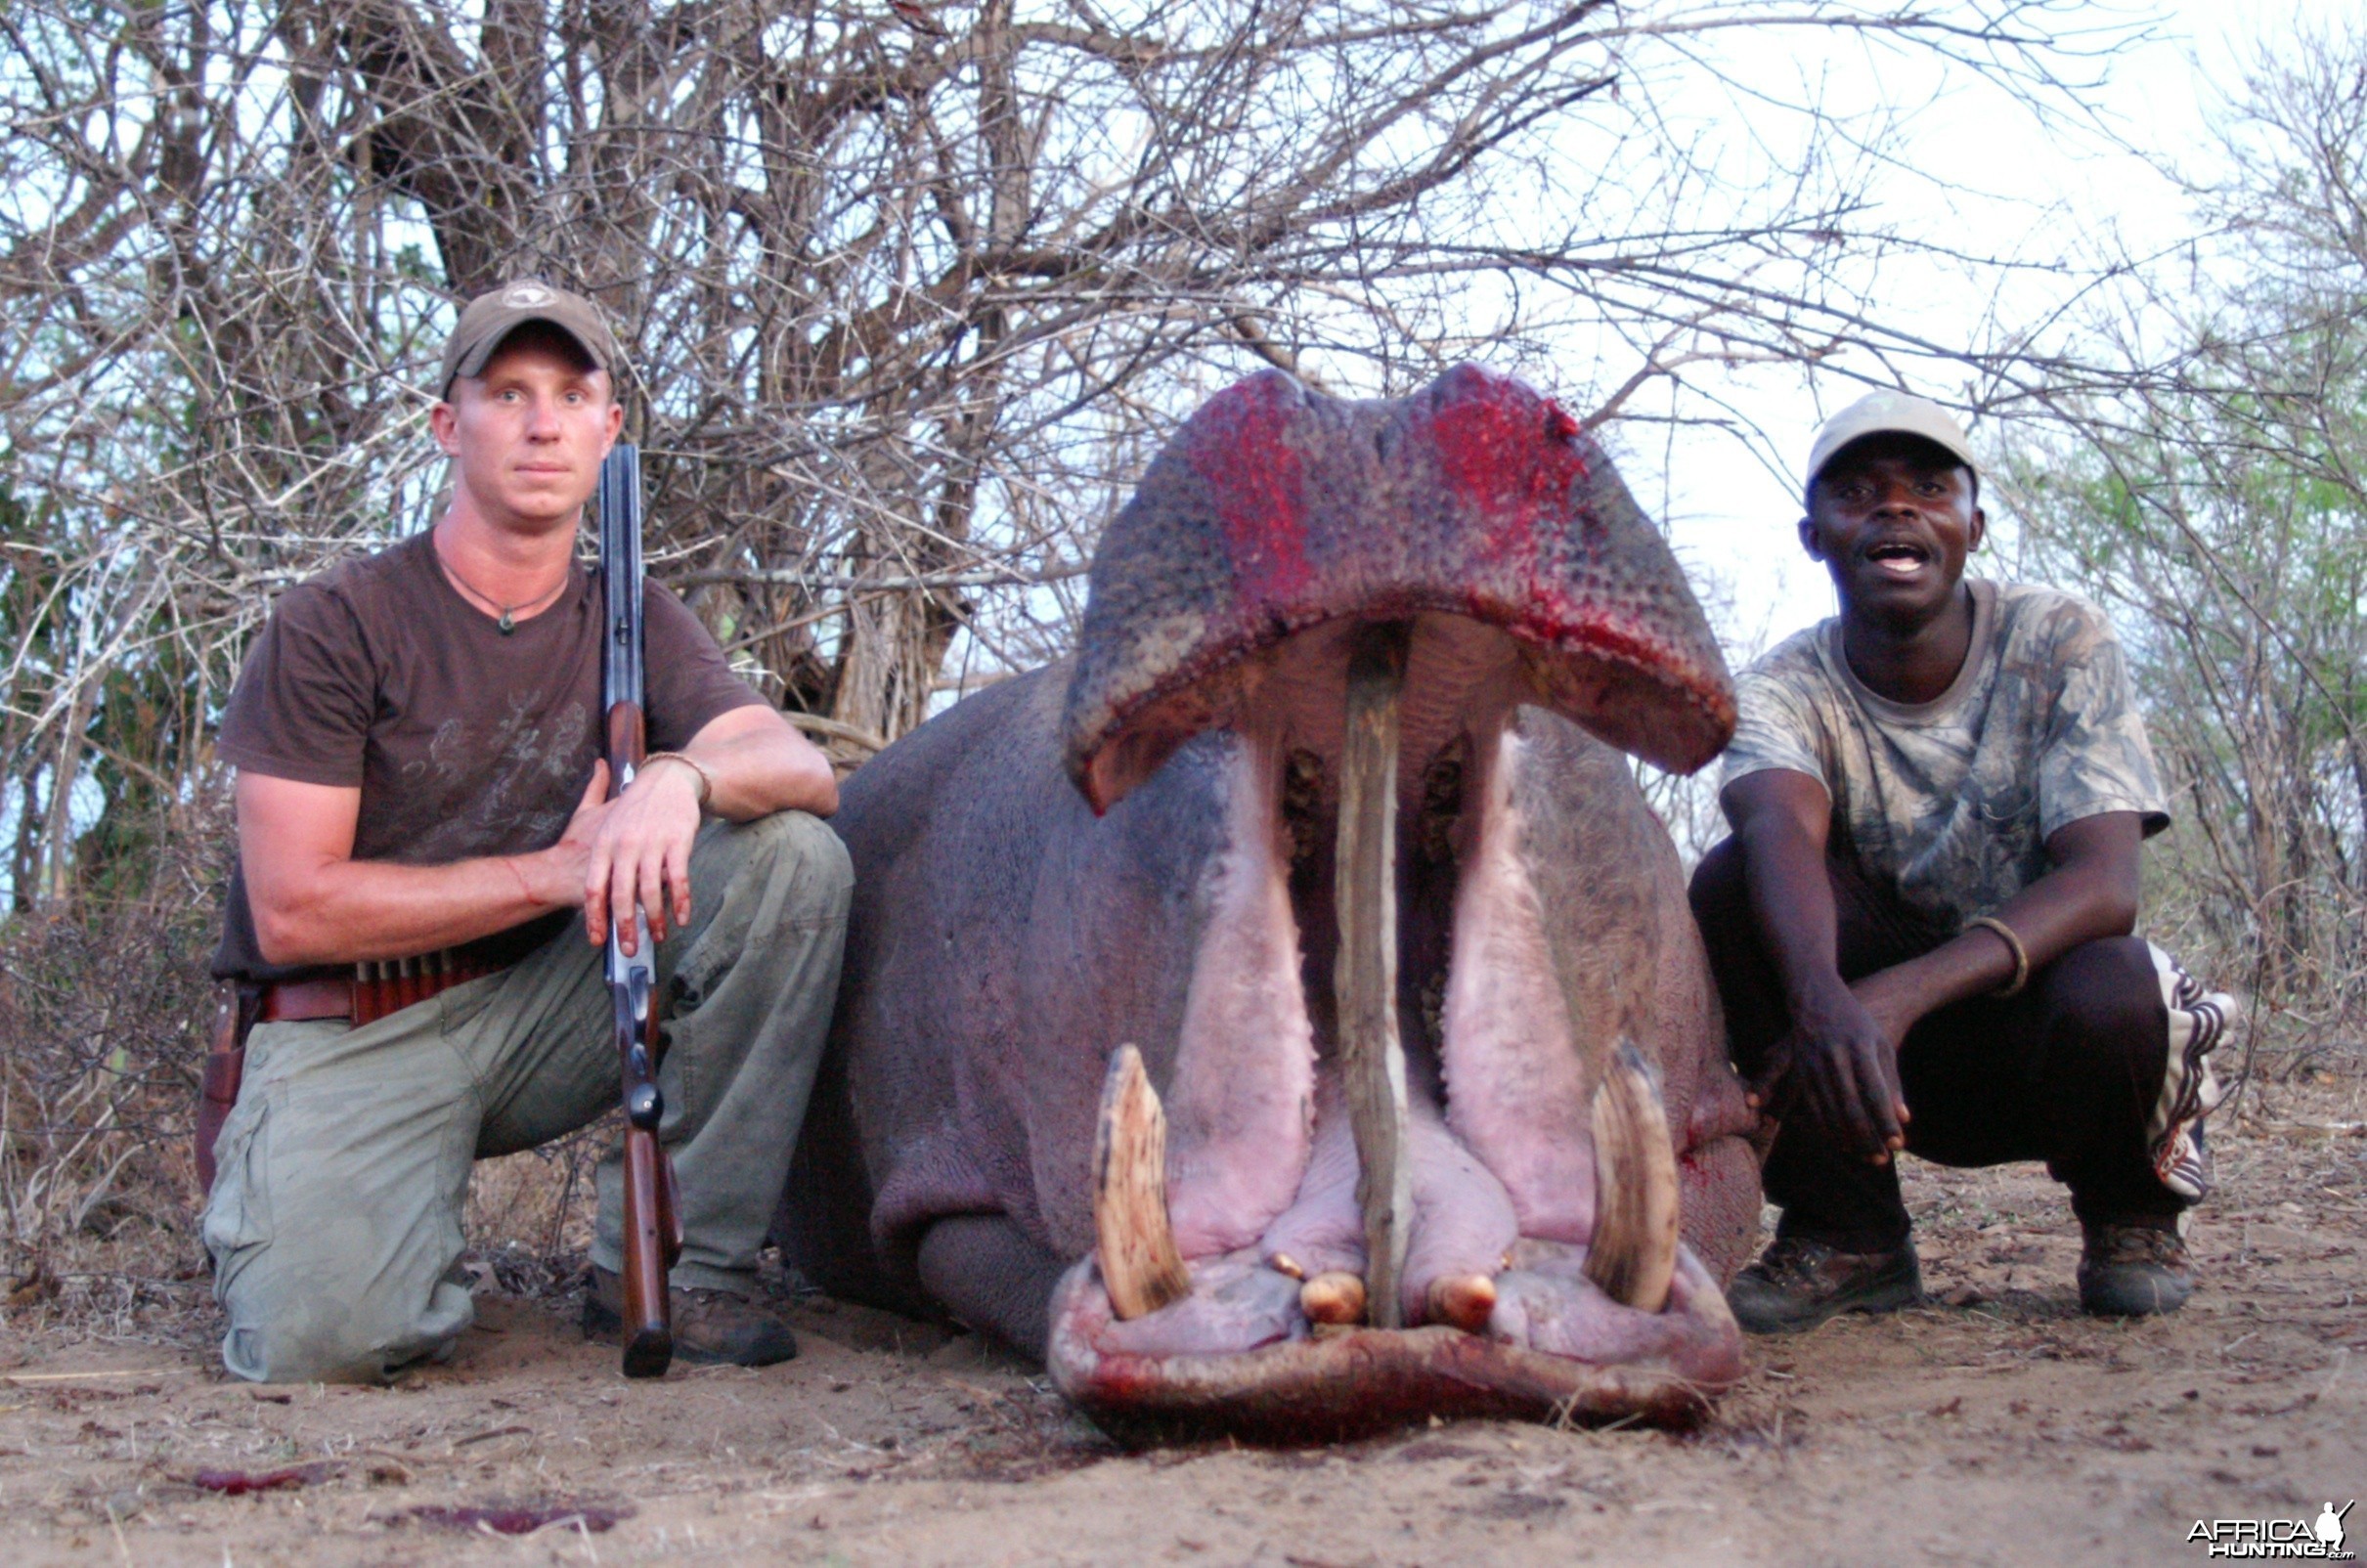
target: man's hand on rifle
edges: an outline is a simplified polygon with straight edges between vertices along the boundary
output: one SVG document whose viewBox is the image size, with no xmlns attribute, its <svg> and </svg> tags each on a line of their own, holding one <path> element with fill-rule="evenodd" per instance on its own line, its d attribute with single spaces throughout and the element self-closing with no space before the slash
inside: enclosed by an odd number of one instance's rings
<svg viewBox="0 0 2367 1568">
<path fill-rule="evenodd" d="M 630 917 L 637 905 L 657 940 L 687 924 L 692 911 L 688 867 L 692 847 L 704 814 L 740 822 L 792 807 L 826 816 L 837 807 L 836 785 L 828 762 L 774 710 L 752 704 L 717 717 L 683 748 L 697 761 L 653 757 L 621 798 L 608 801 L 608 766 L 599 762 L 559 842 L 534 857 L 535 872 L 520 875 L 551 902 L 582 906 L 589 941 L 603 945 L 610 918 L 620 918 L 624 951 L 635 954 L 638 938 Z M 702 782 L 710 793 L 702 807 Z"/>
<path fill-rule="evenodd" d="M 579 891 L 588 938 L 594 945 L 605 943 L 609 920 L 617 919 L 620 941 L 628 955 L 637 950 L 637 931 L 632 916 L 637 906 L 656 941 L 687 922 L 692 912 L 688 861 L 701 819 L 697 775 L 690 767 L 659 761 L 612 803 L 607 799 L 608 773 L 605 762 L 597 762 L 585 794 L 552 852 L 574 867 L 573 886 Z"/>
</svg>

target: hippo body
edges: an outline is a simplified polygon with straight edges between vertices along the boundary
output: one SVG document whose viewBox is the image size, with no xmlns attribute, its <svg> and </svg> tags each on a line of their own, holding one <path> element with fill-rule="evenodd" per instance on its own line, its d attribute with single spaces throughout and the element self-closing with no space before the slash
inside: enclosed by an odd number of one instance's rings
<svg viewBox="0 0 2367 1568">
<path fill-rule="evenodd" d="M 1189 424 L 1103 543 L 1080 655 L 975 694 L 878 756 L 847 784 L 837 821 L 857 874 L 836 1020 L 778 1227 L 791 1261 L 827 1291 L 910 1312 L 942 1311 L 1046 1359 L 1061 1388 L 1112 1428 L 1328 1436 L 1425 1413 L 1681 1416 L 1739 1372 L 1739 1342 L 1719 1295 L 1757 1229 L 1757 1166 L 1676 854 L 1619 754 L 1580 726 L 1680 766 L 1706 761 L 1731 726 L 1724 669 L 1676 570 L 1593 444 L 1525 387 L 1467 369 L 1397 404 L 1336 404 L 1268 374 L 1222 395 Z M 1358 1161 L 1337 1069 L 1334 826 L 1341 808 L 1342 683 L 1353 637 L 1379 621 L 1394 629 L 1404 661 L 1394 886 L 1411 1196 L 1400 1328 L 1316 1327 L 1299 1282 L 1366 1275 Z M 1587 1108 L 1619 1052 L 1650 1065 L 1675 1154 L 1684 1245 L 1663 1306 L 1625 1307 L 1584 1278 L 1606 1168 Z M 1096 1254 L 1097 1128 L 1114 1053 L 1132 1044 L 1167 1116 L 1165 1202 L 1190 1293 L 1148 1315 L 1118 1316 Z M 1465 441 L 1475 424 L 1495 439 L 1477 479 Z"/>
</svg>

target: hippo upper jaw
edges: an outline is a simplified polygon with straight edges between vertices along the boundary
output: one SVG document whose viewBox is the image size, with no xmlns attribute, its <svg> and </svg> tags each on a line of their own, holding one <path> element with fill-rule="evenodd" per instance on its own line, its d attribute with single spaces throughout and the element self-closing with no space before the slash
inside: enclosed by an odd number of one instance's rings
<svg viewBox="0 0 2367 1568">
<path fill-rule="evenodd" d="M 1403 401 L 1355 404 L 1310 394 L 1282 372 L 1263 372 L 1212 399 L 1156 460 L 1095 555 L 1090 600 L 1063 723 L 1067 767 L 1097 812 L 1106 811 L 1195 733 L 1232 723 L 1255 698 L 1258 658 L 1283 640 L 1337 619 L 1457 615 L 1501 632 L 1519 649 L 1524 695 L 1622 749 L 1671 770 L 1693 771 L 1722 750 L 1735 723 L 1731 687 L 1721 653 L 1664 541 L 1643 516 L 1600 449 L 1559 407 L 1519 383 L 1466 365 Z"/>
</svg>

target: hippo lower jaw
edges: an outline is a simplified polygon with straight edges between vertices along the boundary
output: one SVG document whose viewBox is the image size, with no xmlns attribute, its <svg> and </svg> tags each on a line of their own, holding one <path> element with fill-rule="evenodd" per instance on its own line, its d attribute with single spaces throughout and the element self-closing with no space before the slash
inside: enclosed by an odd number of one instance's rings
<svg viewBox="0 0 2367 1568">
<path fill-rule="evenodd" d="M 1536 664 L 1497 629 L 1433 614 L 1404 625 L 1393 802 L 1376 820 L 1392 821 L 1395 1029 L 1404 1039 L 1395 1122 L 1376 1132 L 1341 1019 L 1355 1010 L 1333 978 L 1361 919 L 1338 908 L 1338 823 L 1356 810 L 1341 696 L 1360 624 L 1347 620 L 1298 634 L 1222 679 L 1258 689 L 1256 727 L 1227 731 L 1227 849 L 1203 895 L 1205 915 L 1179 1041 L 1141 1042 L 1165 1076 L 1163 1109 L 1130 1048 L 1116 1053 L 1094 1165 L 1099 1246 L 1064 1276 L 1053 1299 L 1047 1364 L 1063 1392 L 1114 1431 L 1156 1433 L 1205 1426 L 1270 1437 L 1332 1436 L 1431 1415 L 1682 1420 L 1741 1373 L 1740 1336 L 1712 1277 L 1677 1241 L 1675 1152 L 1648 1070 L 1600 1027 L 1583 1032 L 1571 1017 L 1560 970 L 1586 958 L 1557 950 L 1525 857 L 1518 709 L 1543 698 Z M 1378 1164 L 1400 1174 L 1391 1196 L 1365 1177 Z"/>
<path fill-rule="evenodd" d="M 1304 1441 L 1350 1437 L 1435 1416 L 1601 1422 L 1629 1418 L 1679 1425 L 1702 1415 L 1709 1399 L 1741 1376 L 1739 1335 L 1717 1285 L 1688 1250 L 1679 1256 L 1669 1306 L 1653 1315 L 1623 1308 L 1574 1278 L 1561 1281 L 1600 1340 L 1600 1360 L 1532 1347 L 1440 1324 L 1398 1329 L 1299 1327 L 1294 1334 L 1240 1352 L 1153 1354 L 1125 1350 L 1112 1343 L 1118 1328 L 1095 1258 L 1083 1259 L 1063 1278 L 1054 1297 L 1048 1362 L 1061 1392 L 1116 1435 L 1136 1440 L 1218 1430 L 1255 1440 Z M 1249 1254 L 1236 1254 L 1201 1271 L 1195 1288 L 1222 1290 L 1256 1268 Z"/>
</svg>

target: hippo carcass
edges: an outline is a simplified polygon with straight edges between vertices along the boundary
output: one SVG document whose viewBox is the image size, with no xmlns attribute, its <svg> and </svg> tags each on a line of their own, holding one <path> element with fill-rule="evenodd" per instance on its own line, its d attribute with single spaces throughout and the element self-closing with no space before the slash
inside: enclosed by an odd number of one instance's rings
<svg viewBox="0 0 2367 1568">
<path fill-rule="evenodd" d="M 1112 1429 L 1327 1435 L 1436 1413 L 1681 1417 L 1740 1372 L 1739 1336 L 1719 1293 L 1757 1225 L 1757 1166 L 1675 852 L 1613 746 L 1677 769 L 1704 764 L 1731 733 L 1731 686 L 1696 601 L 1600 449 L 1561 410 L 1519 383 L 1463 367 L 1401 402 L 1334 401 L 1271 371 L 1216 396 L 1157 458 L 1096 555 L 1078 654 L 972 696 L 866 763 L 845 789 L 838 818 L 857 878 L 833 1040 L 780 1217 L 788 1257 L 826 1291 L 909 1311 L 935 1308 L 1044 1357 L 1061 1390 Z"/>
</svg>

